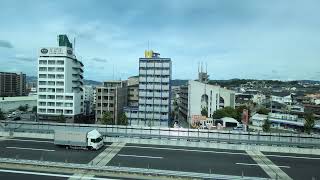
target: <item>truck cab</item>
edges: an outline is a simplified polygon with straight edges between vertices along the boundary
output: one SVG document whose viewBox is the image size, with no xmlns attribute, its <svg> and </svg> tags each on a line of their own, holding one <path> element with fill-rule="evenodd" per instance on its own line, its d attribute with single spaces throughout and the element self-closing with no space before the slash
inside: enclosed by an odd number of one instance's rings
<svg viewBox="0 0 320 180">
<path fill-rule="evenodd" d="M 87 136 L 88 140 L 88 148 L 95 150 L 96 150 L 100 149 L 103 145 L 103 136 L 96 130 L 91 130 L 93 131 L 88 132 Z"/>
</svg>

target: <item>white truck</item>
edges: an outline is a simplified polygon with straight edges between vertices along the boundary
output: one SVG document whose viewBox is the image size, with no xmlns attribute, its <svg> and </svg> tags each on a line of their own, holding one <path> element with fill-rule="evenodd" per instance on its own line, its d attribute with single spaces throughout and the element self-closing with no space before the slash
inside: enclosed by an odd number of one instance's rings
<svg viewBox="0 0 320 180">
<path fill-rule="evenodd" d="M 55 130 L 54 137 L 54 144 L 59 146 L 63 146 L 67 149 L 71 148 L 78 149 L 98 150 L 99 149 L 103 146 L 103 136 L 95 129 L 87 131 L 83 131 L 77 130 L 79 131 L 69 130 Z"/>
</svg>

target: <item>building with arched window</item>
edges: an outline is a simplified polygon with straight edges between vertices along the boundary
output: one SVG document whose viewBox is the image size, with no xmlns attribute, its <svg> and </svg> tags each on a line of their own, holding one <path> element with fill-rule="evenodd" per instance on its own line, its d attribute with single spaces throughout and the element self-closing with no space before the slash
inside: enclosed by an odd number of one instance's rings
<svg viewBox="0 0 320 180">
<path fill-rule="evenodd" d="M 211 85 L 197 81 L 190 80 L 186 86 L 182 86 L 179 94 L 180 98 L 179 111 L 180 118 L 184 119 L 188 121 L 188 123 L 193 124 L 193 117 L 197 117 L 203 115 L 204 111 L 208 117 L 212 117 L 213 113 L 218 109 L 226 107 L 231 107 L 235 108 L 235 92 L 221 87 L 217 85 Z"/>
</svg>

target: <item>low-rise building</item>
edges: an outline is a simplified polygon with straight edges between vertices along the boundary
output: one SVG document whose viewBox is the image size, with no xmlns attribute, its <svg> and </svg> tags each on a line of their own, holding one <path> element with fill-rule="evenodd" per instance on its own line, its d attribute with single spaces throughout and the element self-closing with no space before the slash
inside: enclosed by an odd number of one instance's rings
<svg viewBox="0 0 320 180">
<path fill-rule="evenodd" d="M 282 96 L 278 96 L 272 95 L 271 97 L 272 101 L 277 102 L 282 104 L 291 105 L 292 103 L 292 95 L 290 94 L 288 95 Z"/>
<path fill-rule="evenodd" d="M 84 115 L 89 115 L 93 113 L 94 113 L 94 93 L 95 87 L 91 86 L 84 86 L 84 92 L 83 90 L 84 96 Z"/>
<path fill-rule="evenodd" d="M 187 86 L 182 86 L 179 94 L 180 96 L 179 114 L 181 118 L 185 119 L 190 124 L 194 124 L 195 119 L 193 117 L 201 116 L 201 112 L 204 108 L 207 112 L 207 117 L 211 117 L 215 111 L 221 108 L 227 107 L 227 106 L 235 108 L 235 92 L 221 87 L 216 85 L 211 85 L 203 83 L 197 81 L 189 80 Z"/>
<path fill-rule="evenodd" d="M 96 122 L 100 121 L 103 117 L 104 113 L 109 112 L 112 114 L 112 120 L 113 124 L 118 124 L 118 118 L 121 113 L 122 113 L 124 108 L 127 104 L 127 82 L 125 81 L 105 81 L 104 83 L 103 81 L 103 85 L 104 86 L 96 87 L 96 103 L 95 114 Z"/>
<path fill-rule="evenodd" d="M 133 107 L 138 107 L 139 103 L 139 76 L 132 76 L 134 77 L 129 77 L 128 80 L 127 84 L 128 92 L 128 106 Z"/>
<path fill-rule="evenodd" d="M 0 100 L 0 107 L 1 111 L 6 112 L 13 111 L 19 108 L 19 106 L 27 106 L 28 108 L 28 110 L 30 110 L 35 106 L 37 106 L 37 96 L 21 96 L 17 97 L 1 97 Z"/>
<path fill-rule="evenodd" d="M 0 97 L 10 97 L 21 96 L 25 96 L 27 95 L 26 88 L 26 74 L 21 73 L 17 74 L 17 73 L 4 72 L 0 72 Z"/>
</svg>

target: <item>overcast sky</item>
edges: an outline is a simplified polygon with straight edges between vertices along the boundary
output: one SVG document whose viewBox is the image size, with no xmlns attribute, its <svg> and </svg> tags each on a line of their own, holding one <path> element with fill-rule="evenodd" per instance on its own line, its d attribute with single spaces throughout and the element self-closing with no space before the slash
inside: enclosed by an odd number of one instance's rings
<svg viewBox="0 0 320 180">
<path fill-rule="evenodd" d="M 6 71 L 23 72 L 30 76 L 37 76 L 37 51 L 40 47 L 57 45 L 57 34 L 66 34 L 72 39 L 76 36 L 76 55 L 82 59 L 85 66 L 85 79 L 97 80 L 124 79 L 130 76 L 138 74 L 138 58 L 144 56 L 144 50 L 148 48 L 148 40 L 151 48 L 160 53 L 162 57 L 171 57 L 173 64 L 173 79 L 196 79 L 198 62 L 202 61 L 208 65 L 208 70 L 211 79 L 252 78 L 257 79 L 277 79 L 286 80 L 301 79 L 320 80 L 320 0 L 216 0 L 113 0 L 73 0 L 56 0 L 52 1 L 38 0 L 2 0 L 0 6 L 0 71 Z"/>
</svg>

